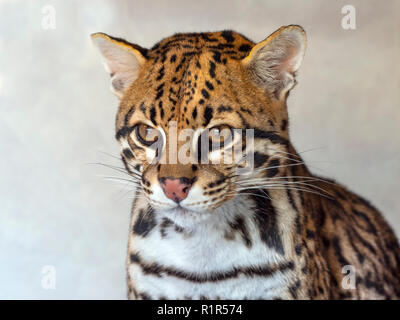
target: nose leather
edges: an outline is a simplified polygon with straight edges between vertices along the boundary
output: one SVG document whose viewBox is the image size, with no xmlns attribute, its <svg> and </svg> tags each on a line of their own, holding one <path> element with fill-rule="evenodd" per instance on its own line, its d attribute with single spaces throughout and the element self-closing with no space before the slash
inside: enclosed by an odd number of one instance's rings
<svg viewBox="0 0 400 320">
<path fill-rule="evenodd" d="M 186 198 L 188 194 L 191 187 L 191 184 L 183 181 L 185 179 L 175 178 L 165 178 L 161 180 L 161 186 L 163 190 L 165 195 L 170 199 L 178 203 Z"/>
</svg>

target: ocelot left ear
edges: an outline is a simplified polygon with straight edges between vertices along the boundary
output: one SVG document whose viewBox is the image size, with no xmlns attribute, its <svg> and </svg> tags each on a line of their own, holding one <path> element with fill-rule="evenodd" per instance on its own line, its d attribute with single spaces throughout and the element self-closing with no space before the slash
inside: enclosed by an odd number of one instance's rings
<svg viewBox="0 0 400 320">
<path fill-rule="evenodd" d="M 120 100 L 126 91 L 130 86 L 138 77 L 141 66 L 145 63 L 147 54 L 147 49 L 142 48 L 139 46 L 128 42 L 122 39 L 112 37 L 102 33 L 93 33 L 91 36 L 93 42 L 99 49 L 104 59 L 106 71 L 110 73 L 111 79 L 111 90 Z"/>
<path fill-rule="evenodd" d="M 302 27 L 295 25 L 281 27 L 267 38 L 254 46 L 248 56 L 242 60 L 243 65 L 250 71 L 255 82 L 261 87 L 266 89 L 267 93 L 280 100 L 286 98 L 288 92 L 293 88 L 296 83 L 295 76 L 302 62 L 306 47 L 306 36 Z"/>
</svg>

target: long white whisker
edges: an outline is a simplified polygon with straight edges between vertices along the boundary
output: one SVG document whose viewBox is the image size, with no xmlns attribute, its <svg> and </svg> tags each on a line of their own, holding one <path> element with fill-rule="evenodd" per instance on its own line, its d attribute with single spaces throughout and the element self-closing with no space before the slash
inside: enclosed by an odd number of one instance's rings
<svg viewBox="0 0 400 320">
<path fill-rule="evenodd" d="M 106 177 L 102 177 L 107 180 L 120 181 L 129 182 L 127 183 L 133 184 L 139 186 L 141 186 L 140 181 L 136 181 L 129 179 L 117 177 L 105 176 Z"/>
<path fill-rule="evenodd" d="M 331 198 L 333 197 L 331 197 L 316 191 L 305 188 L 297 188 L 292 186 L 271 185 L 267 186 L 256 186 L 248 187 L 241 189 L 239 188 L 238 190 L 260 189 L 264 188 L 267 189 L 272 189 L 283 190 L 287 189 L 301 191 L 316 194 L 324 197 Z"/>
<path fill-rule="evenodd" d="M 267 186 L 280 185 L 282 186 L 287 185 L 304 185 L 315 188 L 321 191 L 323 191 L 329 194 L 329 192 L 324 189 L 309 183 L 306 181 L 307 182 L 299 181 L 259 181 L 262 182 L 258 184 L 258 186 L 262 186 L 269 185 Z M 242 184 L 241 186 L 246 186 L 246 184 Z M 251 183 L 252 185 L 254 184 L 252 183 Z"/>
</svg>

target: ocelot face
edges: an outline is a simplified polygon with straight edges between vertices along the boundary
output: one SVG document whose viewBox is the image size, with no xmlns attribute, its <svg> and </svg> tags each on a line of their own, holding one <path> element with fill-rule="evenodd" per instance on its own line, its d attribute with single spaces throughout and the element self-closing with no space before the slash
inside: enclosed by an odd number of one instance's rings
<svg viewBox="0 0 400 320">
<path fill-rule="evenodd" d="M 112 90 L 121 100 L 116 123 L 116 137 L 121 147 L 121 154 L 127 170 L 135 181 L 148 202 L 156 211 L 169 212 L 171 217 L 178 214 L 196 217 L 207 217 L 225 203 L 252 187 L 251 181 L 263 181 L 278 176 L 285 161 L 282 155 L 288 152 L 288 138 L 286 99 L 288 92 L 295 85 L 294 75 L 301 63 L 305 46 L 304 30 L 297 26 L 288 26 L 280 29 L 263 41 L 256 45 L 240 34 L 228 31 L 211 33 L 178 34 L 163 40 L 149 50 L 103 34 L 93 34 L 93 39 L 100 49 L 112 78 Z"/>
</svg>

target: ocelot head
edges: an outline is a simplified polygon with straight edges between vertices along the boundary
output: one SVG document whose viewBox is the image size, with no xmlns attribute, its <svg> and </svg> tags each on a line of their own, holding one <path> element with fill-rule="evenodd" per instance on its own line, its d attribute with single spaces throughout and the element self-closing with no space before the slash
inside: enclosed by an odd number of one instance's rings
<svg viewBox="0 0 400 320">
<path fill-rule="evenodd" d="M 111 89 L 120 100 L 116 121 L 116 137 L 121 147 L 121 155 L 126 168 L 151 206 L 158 212 L 169 212 L 170 216 L 181 215 L 203 217 L 212 216 L 216 209 L 268 179 L 276 179 L 281 173 L 289 146 L 288 120 L 286 101 L 289 92 L 296 83 L 295 76 L 302 61 L 306 45 L 305 33 L 300 26 L 290 25 L 279 29 L 257 45 L 242 35 L 232 31 L 205 33 L 182 33 L 163 39 L 149 50 L 121 39 L 98 33 L 92 35 L 93 42 L 99 48 L 111 78 Z"/>
</svg>

